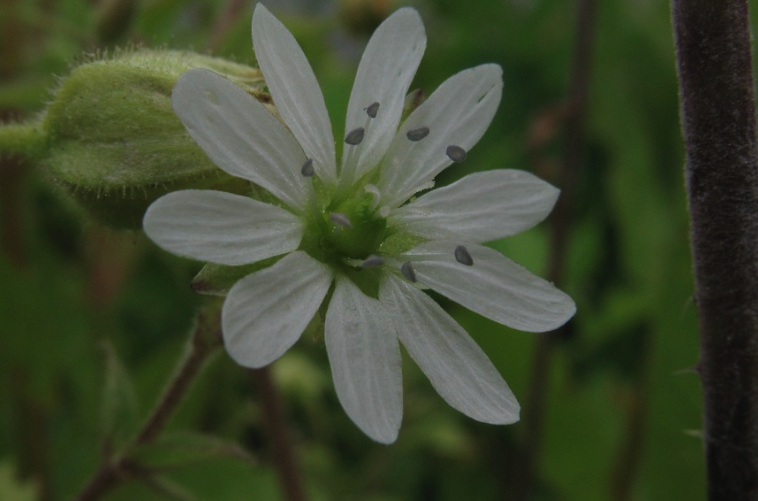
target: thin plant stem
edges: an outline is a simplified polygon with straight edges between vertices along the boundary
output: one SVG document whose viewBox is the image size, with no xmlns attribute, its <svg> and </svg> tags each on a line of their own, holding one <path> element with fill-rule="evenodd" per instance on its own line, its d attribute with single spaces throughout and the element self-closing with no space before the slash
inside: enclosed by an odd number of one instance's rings
<svg viewBox="0 0 758 501">
<path fill-rule="evenodd" d="M 269 445 L 285 501 L 303 501 L 307 499 L 305 492 L 303 478 L 297 462 L 295 449 L 287 425 L 287 421 L 281 396 L 271 375 L 269 367 L 258 369 L 252 369 L 251 373 L 258 390 L 261 401 L 264 423 L 270 441 Z"/>
<path fill-rule="evenodd" d="M 691 223 L 691 240 L 695 280 L 694 296 L 699 318 L 700 360 L 697 366 L 703 391 L 704 439 L 709 501 L 758 500 L 758 149 L 756 145 L 756 117 L 748 2 L 744 0 L 673 0 L 672 9 L 679 81 L 682 124 L 686 154 L 685 174 Z"/>
<path fill-rule="evenodd" d="M 32 158 L 40 155 L 45 150 L 45 137 L 39 125 L 35 123 L 5 123 L 4 117 L 0 117 L 0 154 L 13 155 L 24 155 Z"/>
<path fill-rule="evenodd" d="M 550 220 L 551 241 L 548 276 L 550 281 L 556 284 L 562 284 L 571 227 L 571 217 L 576 183 L 581 166 L 584 138 L 584 126 L 590 77 L 596 6 L 596 0 L 578 0 L 575 26 L 575 49 L 571 79 L 565 108 L 564 128 L 567 132 L 558 183 L 562 191 Z M 516 499 L 526 500 L 532 498 L 542 447 L 549 376 L 553 352 L 554 339 L 566 336 L 569 326 L 563 326 L 557 331 L 543 335 L 538 339 L 533 357 L 531 378 L 524 411 L 524 444 L 520 480 L 516 490 Z"/>
<path fill-rule="evenodd" d="M 228 0 L 225 5 L 223 11 L 213 27 L 208 44 L 208 48 L 210 52 L 215 54 L 222 46 L 227 36 L 237 20 L 249 5 L 248 1 L 240 0 Z"/>
<path fill-rule="evenodd" d="M 216 302 L 200 311 L 189 345 L 188 351 L 161 397 L 138 434 L 124 450 L 127 453 L 134 448 L 152 443 L 161 433 L 181 402 L 210 355 L 222 344 L 221 340 L 218 311 L 218 304 Z M 115 457 L 106 457 L 100 467 L 74 499 L 76 501 L 93 501 L 99 499 L 125 480 L 139 475 L 138 470 L 126 453 Z"/>
</svg>

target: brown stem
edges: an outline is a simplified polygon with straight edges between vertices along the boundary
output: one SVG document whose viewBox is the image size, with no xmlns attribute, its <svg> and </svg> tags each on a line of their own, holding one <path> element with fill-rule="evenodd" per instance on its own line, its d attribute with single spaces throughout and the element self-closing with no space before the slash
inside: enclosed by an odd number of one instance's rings
<svg viewBox="0 0 758 501">
<path fill-rule="evenodd" d="M 192 336 L 188 353 L 181 363 L 171 382 L 135 439 L 125 448 L 127 452 L 138 446 L 149 444 L 158 437 L 180 403 L 211 353 L 221 345 L 218 310 L 218 305 L 214 303 L 199 313 L 197 323 Z M 127 479 L 135 476 L 135 468 L 128 456 L 124 455 L 119 457 L 106 457 L 100 467 L 74 499 L 76 501 L 95 501 Z"/>
<path fill-rule="evenodd" d="M 209 51 L 213 54 L 217 53 L 221 47 L 226 37 L 236 21 L 250 3 L 244 0 L 228 0 L 221 15 L 212 29 L 208 46 Z"/>
<path fill-rule="evenodd" d="M 261 401 L 265 428 L 270 439 L 270 448 L 276 470 L 284 496 L 287 501 L 303 501 L 307 499 L 305 492 L 303 479 L 297 463 L 295 449 L 290 436 L 281 397 L 272 378 L 269 367 L 250 370 L 259 392 Z"/>
<path fill-rule="evenodd" d="M 164 428 L 188 390 L 208 356 L 212 351 L 212 347 L 208 346 L 203 340 L 198 340 L 200 336 L 194 335 L 189 353 L 183 362 L 171 383 L 164 393 L 158 404 L 154 409 L 135 441 L 135 445 L 142 445 L 152 442 Z"/>
<path fill-rule="evenodd" d="M 562 191 L 550 220 L 551 242 L 548 277 L 551 282 L 559 284 L 563 281 L 565 260 L 571 227 L 571 211 L 575 196 L 575 188 L 580 168 L 584 142 L 584 123 L 586 114 L 595 19 L 596 0 L 580 0 L 577 5 L 575 52 L 569 91 L 564 112 L 566 136 L 558 182 Z M 516 489 L 516 499 L 526 500 L 532 498 L 536 473 L 539 465 L 546 409 L 545 402 L 551 364 L 554 339 L 567 336 L 569 326 L 564 326 L 555 332 L 543 335 L 538 339 L 532 362 L 532 373 L 524 411 L 524 443 L 521 480 Z"/>
<path fill-rule="evenodd" d="M 672 0 L 679 75 L 681 112 L 686 152 L 686 177 L 691 224 L 695 283 L 695 297 L 699 318 L 701 357 L 698 366 L 703 392 L 705 445 L 709 501 L 758 500 L 758 150 L 756 146 L 755 99 L 751 57 L 751 33 L 747 0 Z"/>
</svg>

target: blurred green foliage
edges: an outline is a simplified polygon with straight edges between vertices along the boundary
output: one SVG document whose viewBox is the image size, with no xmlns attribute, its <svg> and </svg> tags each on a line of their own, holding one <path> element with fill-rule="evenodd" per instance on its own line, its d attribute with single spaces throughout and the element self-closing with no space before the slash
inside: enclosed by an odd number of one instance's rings
<svg viewBox="0 0 758 501">
<path fill-rule="evenodd" d="M 579 313 L 555 344 L 546 370 L 545 413 L 534 500 L 705 499 L 698 377 L 690 370 L 697 362 L 697 328 L 692 289 L 675 71 L 668 3 L 653 0 L 597 2 L 585 136 L 576 193 L 569 210 L 570 236 L 562 288 L 576 300 Z M 0 499 L 12 501 L 71 499 L 98 466 L 104 444 L 125 439 L 146 416 L 182 353 L 194 311 L 201 300 L 188 286 L 202 265 L 164 254 L 137 232 L 116 233 L 79 218 L 60 189 L 47 183 L 45 174 L 7 157 L 0 167 Z M 309 495 L 315 500 L 516 500 L 524 454 L 524 423 L 498 428 L 471 421 L 447 406 L 406 356 L 404 424 L 398 442 L 388 448 L 371 442 L 349 421 L 336 400 L 322 340 L 306 336 L 272 368 L 283 396 Z M 463 165 L 450 168 L 439 181 L 446 184 L 476 169 L 521 168 L 556 183 L 566 131 L 559 109 L 566 99 L 573 58 L 576 3 L 559 0 L 414 1 L 426 24 L 429 44 L 414 85 L 429 93 L 452 73 L 484 62 L 496 62 L 504 68 L 504 98 L 493 125 Z M 84 52 L 130 43 L 211 53 L 249 64 L 254 63 L 250 38 L 251 2 L 166 0 L 140 1 L 18 0 L 0 4 L 0 109 L 6 119 L 30 117 L 43 108 L 57 77 Z M 222 353 L 212 359 L 170 425 L 170 431 L 199 433 L 191 442 L 210 454 L 186 453 L 186 464 L 165 463 L 160 479 L 125 484 L 106 498 L 115 500 L 192 499 L 221 501 L 281 499 L 257 394 L 248 374 Z M 294 1 L 268 3 L 300 41 L 323 87 L 336 132 L 341 130 L 352 80 L 363 43 L 385 14 L 406 3 L 388 0 Z M 525 407 L 533 373 L 537 335 L 515 332 L 441 300 L 493 360 Z M 549 227 L 545 225 L 492 245 L 543 277 L 550 252 Z M 199 437 L 213 435 L 222 443 L 238 442 L 255 460 L 220 453 Z M 169 456 L 147 451 L 156 462 Z"/>
</svg>

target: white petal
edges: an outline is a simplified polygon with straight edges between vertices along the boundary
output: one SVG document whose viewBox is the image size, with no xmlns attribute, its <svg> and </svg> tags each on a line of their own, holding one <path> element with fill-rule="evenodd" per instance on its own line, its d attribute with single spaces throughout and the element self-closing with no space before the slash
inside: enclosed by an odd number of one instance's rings
<svg viewBox="0 0 758 501">
<path fill-rule="evenodd" d="M 228 173 L 251 181 L 265 188 L 292 208 L 302 210 L 306 200 L 306 185 L 300 170 L 306 158 L 296 140 L 266 108 L 240 87 L 219 75 L 204 69 L 193 69 L 183 74 L 175 86 L 172 95 L 173 108 L 189 133 L 215 164 Z"/>
<path fill-rule="evenodd" d="M 451 406 L 470 417 L 479 421 L 495 424 L 508 424 L 518 421 L 520 407 L 514 395 L 484 352 L 471 338 L 437 303 L 424 293 L 394 276 L 389 276 L 381 285 L 380 300 L 387 303 L 394 312 L 394 318 L 400 340 L 430 380 L 435 389 Z"/>
<path fill-rule="evenodd" d="M 490 319 L 516 329 L 533 332 L 542 332 L 552 330 L 564 324 L 575 312 L 575 304 L 570 297 L 547 282 L 511 261 L 495 250 L 475 244 L 469 244 L 465 246 L 473 261 L 473 266 L 468 266 L 457 262 L 454 256 L 455 247 L 461 242 L 441 241 L 431 241 L 418 246 L 406 254 L 413 258 L 412 266 L 419 281 L 452 300 Z"/>
<path fill-rule="evenodd" d="M 302 251 L 296 251 L 285 257 L 272 266 L 243 278 L 235 284 L 229 292 L 222 310 L 222 327 L 225 346 L 231 357 L 240 365 L 252 368 L 263 367 L 280 357 L 297 341 L 323 301 L 333 278 L 328 267 L 315 260 Z"/>
<path fill-rule="evenodd" d="M 464 241 L 481 243 L 516 234 L 533 226 L 543 220 L 551 212 L 560 191 L 528 172 L 516 170 L 496 170 L 471 174 L 447 187 L 435 189 L 393 212 L 388 223 L 402 230 L 430 239 L 460 238 Z"/>
<path fill-rule="evenodd" d="M 395 12 L 380 25 L 374 33 L 365 50 L 360 63 L 349 102 L 345 129 L 346 133 L 356 128 L 365 126 L 367 122 L 366 108 L 375 102 L 380 103 L 377 117 L 371 120 L 369 129 L 361 145 L 361 155 L 358 165 L 356 179 L 378 163 L 384 155 L 394 136 L 403 111 L 405 98 L 426 46 L 426 37 L 423 24 L 417 12 L 410 8 L 402 8 Z"/>
<path fill-rule="evenodd" d="M 339 277 L 326 316 L 325 339 L 337 394 L 342 405 L 348 415 L 364 433 L 380 443 L 393 443 L 396 439 L 402 419 L 402 390 L 400 353 L 396 335 L 388 314 L 380 301 L 364 295 L 348 278 Z"/>
<path fill-rule="evenodd" d="M 382 205 L 396 206 L 408 199 L 411 195 L 428 185 L 436 175 L 452 163 L 446 152 L 448 146 L 455 145 L 467 151 L 477 143 L 488 127 L 497 109 L 502 93 L 502 70 L 497 64 L 486 64 L 460 72 L 447 80 L 423 103 L 409 116 L 400 129 L 390 149 L 390 153 L 382 165 L 381 178 L 377 186 L 384 195 Z M 425 138 L 414 142 L 407 139 L 407 131 L 420 127 L 428 127 L 430 132 Z"/>
<path fill-rule="evenodd" d="M 313 159 L 316 172 L 320 179 L 328 183 L 333 183 L 336 177 L 334 140 L 330 121 L 322 93 L 312 69 L 300 47 L 290 32 L 260 2 L 255 8 L 252 24 L 252 35 L 255 54 L 280 116 L 297 139 L 308 157 Z"/>
<path fill-rule="evenodd" d="M 299 218 L 284 209 L 239 195 L 209 190 L 183 190 L 170 193 L 155 201 L 146 212 L 143 223 L 144 230 L 150 238 L 165 250 L 184 257 L 220 264 L 235 265 L 248 264 L 297 249 L 303 234 L 303 224 Z"/>
</svg>

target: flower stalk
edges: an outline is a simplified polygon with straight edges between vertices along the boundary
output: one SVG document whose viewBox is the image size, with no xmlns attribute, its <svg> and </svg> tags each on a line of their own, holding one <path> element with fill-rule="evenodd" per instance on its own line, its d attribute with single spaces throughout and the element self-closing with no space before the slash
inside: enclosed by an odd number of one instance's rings
<svg viewBox="0 0 758 501">
<path fill-rule="evenodd" d="M 755 100 L 751 58 L 751 37 L 747 1 L 712 2 L 708 0 L 673 0 L 673 15 L 679 75 L 682 122 L 686 151 L 686 179 L 690 209 L 695 283 L 695 301 L 699 316 L 701 356 L 697 369 L 702 382 L 704 413 L 703 437 L 706 455 L 709 501 L 735 501 L 755 499 L 758 488 L 758 313 L 758 152 L 756 147 Z"/>
<path fill-rule="evenodd" d="M 44 153 L 46 148 L 44 135 L 40 131 L 38 124 L 34 123 L 19 123 L 17 124 L 10 124 L 0 125 L 0 154 L 22 155 L 28 157 L 36 157 Z"/>
<path fill-rule="evenodd" d="M 269 446 L 284 498 L 288 501 L 304 501 L 308 498 L 305 493 L 304 481 L 298 464 L 294 445 L 288 428 L 283 401 L 268 366 L 263 368 L 250 370 L 253 381 L 258 390 L 267 438 L 271 441 Z"/>
<path fill-rule="evenodd" d="M 129 452 L 139 446 L 150 444 L 159 436 L 174 413 L 211 354 L 222 344 L 220 331 L 219 304 L 214 301 L 199 312 L 194 331 L 190 340 L 188 351 L 156 406 L 137 435 L 124 449 L 122 453 L 110 457 L 106 457 L 100 467 L 74 499 L 74 501 L 93 501 L 99 499 L 125 480 L 149 473 L 140 468 L 130 456 Z"/>
</svg>

